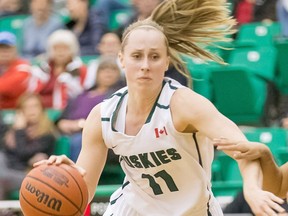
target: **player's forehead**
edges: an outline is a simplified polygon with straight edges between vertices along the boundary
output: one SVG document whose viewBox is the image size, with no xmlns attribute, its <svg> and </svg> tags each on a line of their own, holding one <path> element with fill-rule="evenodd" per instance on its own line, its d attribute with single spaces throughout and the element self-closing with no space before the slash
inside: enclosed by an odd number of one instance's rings
<svg viewBox="0 0 288 216">
<path fill-rule="evenodd" d="M 128 38 L 127 39 L 126 44 L 126 48 L 133 49 L 142 49 L 146 48 L 157 49 L 167 49 L 167 46 L 165 42 L 165 37 L 163 33 L 155 28 L 144 27 L 142 28 L 138 28 L 131 31 Z"/>
</svg>

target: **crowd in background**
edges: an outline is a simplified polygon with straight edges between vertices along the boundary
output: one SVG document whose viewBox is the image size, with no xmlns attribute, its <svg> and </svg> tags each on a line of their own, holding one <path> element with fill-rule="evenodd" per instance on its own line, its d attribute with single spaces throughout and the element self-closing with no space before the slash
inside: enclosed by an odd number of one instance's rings
<svg viewBox="0 0 288 216">
<path fill-rule="evenodd" d="M 7 190 L 17 189 L 21 180 L 34 161 L 49 157 L 53 152 L 53 145 L 59 134 L 68 136 L 71 146 L 71 160 L 76 160 L 81 147 L 81 133 L 84 121 L 92 108 L 106 98 L 113 92 L 125 85 L 125 76 L 117 57 L 120 48 L 122 31 L 131 23 L 138 19 L 145 19 L 162 0 L 98 0 L 94 1 L 84 0 L 29 0 L 0 0 L 0 23 L 2 18 L 17 15 L 26 15 L 22 28 L 21 38 L 10 32 L 0 30 L 0 109 L 12 109 L 16 112 L 14 124 L 6 126 L 0 119 L 0 171 L 0 199 L 6 199 Z M 280 22 L 282 30 L 282 37 L 288 37 L 288 0 L 232 0 L 231 5 L 231 14 L 238 20 L 238 26 L 251 22 Z M 111 15 L 118 10 L 125 10 L 129 15 L 117 28 L 111 29 Z M 187 79 L 171 67 L 166 75 L 174 78 L 184 85 L 188 85 Z M 54 122 L 45 115 L 45 109 L 53 109 L 62 111 L 60 117 Z M 92 57 L 89 62 L 85 62 L 85 57 Z M 7 180 L 7 177 L 15 180 L 15 182 Z M 288 128 L 286 120 L 284 126 Z"/>
</svg>

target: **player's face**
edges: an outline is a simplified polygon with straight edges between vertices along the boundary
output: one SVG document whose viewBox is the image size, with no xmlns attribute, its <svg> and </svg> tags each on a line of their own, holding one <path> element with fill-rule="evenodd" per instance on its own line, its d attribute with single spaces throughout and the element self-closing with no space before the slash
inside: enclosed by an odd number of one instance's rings
<svg viewBox="0 0 288 216">
<path fill-rule="evenodd" d="M 133 85 L 140 87 L 153 89 L 153 87 L 159 87 L 162 83 L 164 76 L 165 72 L 168 68 L 169 64 L 169 58 L 164 36 L 160 31 L 152 29 L 134 29 L 130 34 L 126 40 L 126 45 L 124 45 L 123 49 L 119 56 L 123 69 L 124 69 L 128 86 Z"/>
</svg>

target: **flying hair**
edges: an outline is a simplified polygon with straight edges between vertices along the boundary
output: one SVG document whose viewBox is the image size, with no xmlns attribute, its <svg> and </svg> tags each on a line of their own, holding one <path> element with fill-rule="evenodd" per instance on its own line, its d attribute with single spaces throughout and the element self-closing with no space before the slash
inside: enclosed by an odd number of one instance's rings
<svg viewBox="0 0 288 216">
<path fill-rule="evenodd" d="M 164 34 L 171 62 L 179 72 L 189 78 L 190 78 L 189 73 L 186 68 L 185 63 L 180 56 L 184 55 L 199 58 L 205 61 L 214 61 L 224 65 L 225 63 L 222 58 L 206 49 L 207 46 L 222 47 L 216 44 L 219 42 L 227 42 L 231 40 L 228 36 L 236 32 L 233 28 L 237 21 L 230 16 L 230 12 L 227 4 L 225 0 L 165 0 L 158 5 L 147 19 L 138 21 L 130 25 L 124 32 L 122 38 L 122 51 L 126 44 L 130 34 L 134 29 L 143 28 L 151 28 L 158 30 Z"/>
</svg>

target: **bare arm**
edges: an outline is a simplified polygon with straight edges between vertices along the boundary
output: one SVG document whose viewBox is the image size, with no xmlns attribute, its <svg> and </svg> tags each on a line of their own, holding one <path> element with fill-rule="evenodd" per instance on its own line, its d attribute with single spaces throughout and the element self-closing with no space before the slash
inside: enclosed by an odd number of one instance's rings
<svg viewBox="0 0 288 216">
<path fill-rule="evenodd" d="M 211 102 L 199 95 L 187 89 L 179 89 L 175 94 L 171 102 L 171 107 L 172 111 L 173 121 L 177 130 L 185 132 L 186 128 L 192 127 L 195 131 L 199 131 L 201 132 L 211 139 L 224 137 L 231 140 L 243 141 L 247 141 L 246 137 L 240 130 L 235 123 L 230 120 L 224 116 L 215 108 Z M 239 163 L 240 170 L 243 176 L 243 180 L 245 181 L 249 178 L 247 172 L 253 176 L 255 176 L 250 180 L 257 179 L 254 173 L 258 173 L 260 166 L 255 162 L 250 162 L 245 160 L 241 160 L 237 163 Z M 225 151 L 225 153 L 232 157 L 234 152 Z"/>
<path fill-rule="evenodd" d="M 86 174 L 84 177 L 88 188 L 89 194 L 89 198 L 90 202 L 93 199 L 99 179 L 105 164 L 107 156 L 108 148 L 106 147 L 102 138 L 102 131 L 101 122 L 100 107 L 98 104 L 91 112 L 88 117 L 85 123 L 83 131 L 82 148 L 80 153 L 76 164 L 86 170 Z"/>
<path fill-rule="evenodd" d="M 282 198 L 286 197 L 287 188 L 287 184 L 286 187 L 285 193 L 281 188 L 284 182 L 283 181 L 283 175 L 281 171 L 276 163 L 272 154 L 268 147 L 267 148 L 263 148 L 260 160 L 261 162 L 261 166 L 263 174 L 263 189 L 269 191 Z"/>
<path fill-rule="evenodd" d="M 171 102 L 171 106 L 173 121 L 176 129 L 183 132 L 190 128 L 201 132 L 211 139 L 224 137 L 233 141 L 247 141 L 246 137 L 234 123 L 224 116 L 215 108 L 211 102 L 199 95 L 187 89 L 180 89 L 175 92 Z M 275 215 L 274 209 L 283 213 L 284 210 L 274 202 L 281 202 L 281 200 L 270 193 L 261 191 L 262 178 L 262 174 L 259 160 L 255 160 L 251 161 L 242 159 L 243 160 L 237 160 L 241 174 L 243 179 L 244 193 L 248 194 L 249 198 L 256 197 L 252 194 L 257 194 L 260 199 L 256 202 L 252 199 L 247 199 L 247 201 L 255 213 L 263 211 L 270 215 Z M 224 152 L 233 158 L 233 152 L 229 151 Z"/>
<path fill-rule="evenodd" d="M 233 155 L 234 159 L 239 160 L 239 159 L 254 160 L 259 159 L 261 166 L 263 174 L 263 189 L 271 192 L 278 196 L 283 198 L 286 196 L 287 186 L 283 180 L 284 173 L 286 173 L 288 168 L 288 164 L 283 166 L 279 168 L 275 161 L 273 156 L 268 146 L 264 144 L 256 142 L 234 142 L 230 140 L 226 139 L 215 139 L 214 144 L 216 145 L 218 150 L 223 150 L 237 152 Z"/>
<path fill-rule="evenodd" d="M 54 155 L 50 156 L 48 160 L 44 160 L 37 162 L 33 165 L 34 167 L 38 166 L 42 164 L 58 164 L 65 163 L 70 165 L 76 168 L 80 172 L 84 179 L 86 183 L 88 189 L 89 197 L 89 202 L 93 199 L 99 179 L 105 164 L 108 152 L 108 148 L 106 147 L 102 138 L 101 120 L 100 109 L 100 103 L 91 111 L 85 123 L 83 131 L 82 144 L 82 148 L 77 161 L 76 164 L 70 159 L 65 155 L 58 156 Z"/>
</svg>

